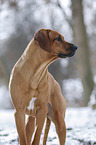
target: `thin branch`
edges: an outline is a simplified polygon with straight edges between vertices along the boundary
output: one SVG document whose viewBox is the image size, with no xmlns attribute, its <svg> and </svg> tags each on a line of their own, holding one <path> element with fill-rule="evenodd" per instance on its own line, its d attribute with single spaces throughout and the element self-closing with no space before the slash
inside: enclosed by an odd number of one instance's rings
<svg viewBox="0 0 96 145">
<path fill-rule="evenodd" d="M 57 0 L 57 3 L 51 2 L 46 2 L 48 3 L 45 2 L 39 5 L 38 4 L 36 5 L 35 10 L 37 6 L 38 9 L 38 7 L 42 7 L 46 5 L 46 6 L 53 5 L 59 8 L 62 12 L 66 20 L 72 29 L 72 23 L 71 19 L 67 16 L 65 11 L 64 10 L 64 9 L 60 3 L 60 0 Z"/>
<path fill-rule="evenodd" d="M 66 12 L 65 12 L 63 7 L 61 6 L 60 1 L 61 0 L 57 0 L 57 6 L 61 9 L 66 20 L 69 24 L 72 29 L 72 22 L 71 21 L 66 14 Z"/>
</svg>

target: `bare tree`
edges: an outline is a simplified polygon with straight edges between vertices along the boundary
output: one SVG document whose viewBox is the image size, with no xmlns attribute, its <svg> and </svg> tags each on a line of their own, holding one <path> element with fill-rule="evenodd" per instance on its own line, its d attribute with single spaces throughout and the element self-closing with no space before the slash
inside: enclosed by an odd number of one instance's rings
<svg viewBox="0 0 96 145">
<path fill-rule="evenodd" d="M 82 0 L 71 0 L 72 4 L 72 13 L 73 25 L 73 29 L 75 41 L 78 46 L 77 57 L 77 66 L 80 77 L 81 78 L 84 90 L 84 101 L 85 105 L 87 105 L 90 99 L 90 95 L 93 89 L 94 85 L 93 76 L 92 74 L 90 61 L 89 48 L 88 39 L 86 31 L 86 27 L 84 23 L 83 10 Z"/>
<path fill-rule="evenodd" d="M 9 76 L 6 69 L 6 65 L 2 59 L 0 57 L 0 76 L 3 80 L 6 85 L 8 85 L 8 82 Z"/>
</svg>

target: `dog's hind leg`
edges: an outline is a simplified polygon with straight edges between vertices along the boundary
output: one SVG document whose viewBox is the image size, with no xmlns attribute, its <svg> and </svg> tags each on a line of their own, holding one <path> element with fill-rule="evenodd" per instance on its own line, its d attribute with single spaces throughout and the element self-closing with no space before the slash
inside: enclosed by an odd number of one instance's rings
<svg viewBox="0 0 96 145">
<path fill-rule="evenodd" d="M 54 109 L 51 104 L 48 103 L 48 114 L 47 115 L 49 119 L 50 117 L 50 119 L 55 125 L 57 134 L 58 134 L 60 145 L 64 145 L 65 144 L 66 134 L 66 128 L 64 118 L 60 111 L 60 110 L 55 111 L 57 110 L 54 111 L 55 107 Z M 44 145 L 46 145 L 45 143 Z"/>
<path fill-rule="evenodd" d="M 48 133 L 50 128 L 51 122 L 51 121 L 48 117 L 46 119 L 46 123 L 44 133 L 43 141 L 43 145 L 46 145 L 47 137 L 48 137 Z"/>
<path fill-rule="evenodd" d="M 26 126 L 26 133 L 28 145 L 30 145 L 32 136 L 35 128 L 35 117 L 29 116 L 28 119 Z"/>
<path fill-rule="evenodd" d="M 55 119 L 54 121 L 55 117 L 55 114 L 51 104 L 49 102 L 48 104 L 47 107 L 48 105 L 48 110 L 46 122 L 44 133 L 43 141 L 43 145 L 46 145 L 48 134 L 50 128 L 51 122 L 52 120 L 54 123 Z"/>
<path fill-rule="evenodd" d="M 15 112 L 15 120 L 17 128 L 17 130 L 19 135 L 20 145 L 28 145 L 27 142 L 26 134 L 25 125 L 25 116 L 23 112 L 19 111 Z"/>
<path fill-rule="evenodd" d="M 60 143 L 60 145 L 65 145 L 66 135 L 66 129 L 65 122 L 62 116 L 61 115 L 60 113 L 59 115 L 59 111 L 56 116 L 57 117 L 56 122 L 54 122 L 56 127 L 56 131 L 58 135 Z"/>
</svg>

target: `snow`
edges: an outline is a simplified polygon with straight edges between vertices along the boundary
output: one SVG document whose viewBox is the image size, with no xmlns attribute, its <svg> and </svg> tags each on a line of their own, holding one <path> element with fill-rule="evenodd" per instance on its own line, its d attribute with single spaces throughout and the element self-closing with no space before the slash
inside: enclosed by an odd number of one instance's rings
<svg viewBox="0 0 96 145">
<path fill-rule="evenodd" d="M 96 142 L 96 135 L 95 137 L 96 133 L 96 111 L 92 111 L 91 108 L 69 108 L 67 114 L 66 120 L 67 124 L 66 122 L 67 127 L 71 128 L 73 129 L 69 132 L 68 132 L 67 136 L 68 135 L 74 139 L 72 140 L 75 140 L 85 142 L 85 144 L 88 144 L 90 141 L 92 145 L 94 144 L 91 142 Z M 68 121 L 69 120 L 71 121 Z"/>
<path fill-rule="evenodd" d="M 4 85 L 3 85 L 1 86 L 0 87 L 0 109 L 6 109 L 11 107 L 11 103 L 10 96 L 8 88 Z"/>
<path fill-rule="evenodd" d="M 69 107 L 70 105 L 74 106 L 74 104 L 77 100 L 77 102 L 83 99 L 83 88 L 81 80 L 78 78 L 74 78 L 76 79 L 69 78 L 71 79 L 67 79 L 63 80 L 63 85 L 62 89 L 63 87 L 63 92 L 65 97 L 68 102 Z M 78 102 L 77 105 L 78 107 Z"/>
<path fill-rule="evenodd" d="M 95 145 L 96 143 L 96 111 L 94 111 L 89 107 L 85 108 L 67 108 L 66 114 L 66 118 L 65 120 L 67 129 L 67 133 L 66 144 L 64 145 Z M 12 110 L 1 110 L 0 113 L 0 145 L 14 145 L 12 144 L 18 145 L 18 136 L 15 125 L 14 116 L 14 111 Z M 52 122 L 48 137 L 47 144 L 48 145 L 58 145 L 59 143 L 59 141 L 56 133 L 54 124 Z M 42 142 L 43 134 L 42 132 L 40 143 L 40 145 L 42 145 Z"/>
</svg>

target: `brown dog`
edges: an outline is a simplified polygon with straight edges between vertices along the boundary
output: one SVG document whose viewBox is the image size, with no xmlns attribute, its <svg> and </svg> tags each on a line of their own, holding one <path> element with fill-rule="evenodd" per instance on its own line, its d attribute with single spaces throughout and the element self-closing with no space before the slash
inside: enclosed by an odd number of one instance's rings
<svg viewBox="0 0 96 145">
<path fill-rule="evenodd" d="M 54 122 L 59 139 L 60 143 L 60 145 L 64 145 L 65 143 L 66 133 L 66 129 L 64 119 L 66 107 L 66 102 L 61 92 L 60 86 L 48 71 L 47 69 L 48 67 L 51 63 L 59 58 L 63 58 L 70 57 L 74 55 L 77 48 L 76 46 L 72 44 L 65 41 L 62 35 L 55 31 L 47 29 L 40 29 L 34 36 L 34 37 L 28 45 L 24 52 L 18 61 L 13 68 L 10 79 L 9 87 L 13 103 L 16 110 L 15 115 L 15 119 L 20 141 L 20 145 L 39 145 L 40 137 L 46 116 L 47 114 L 47 120 L 43 145 L 45 145 L 47 137 L 51 119 Z M 30 102 L 34 97 L 36 98 L 34 102 L 34 108 L 30 110 L 28 110 L 28 105 L 29 107 Z M 25 114 L 29 115 L 28 121 L 26 125 L 25 124 Z M 35 136 L 31 144 L 31 138 L 33 134 L 34 131 Z M 36 125 L 35 123 L 36 120 Z"/>
</svg>

